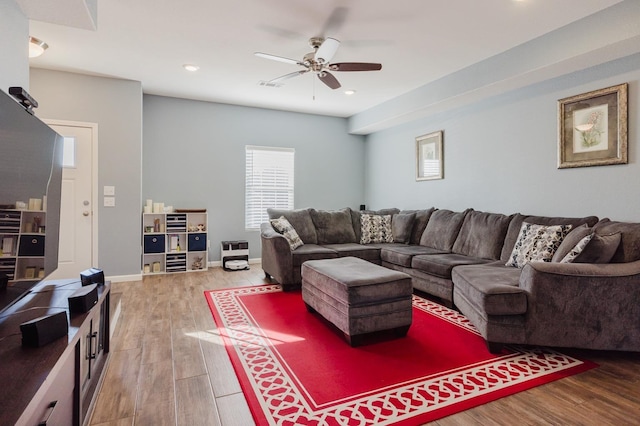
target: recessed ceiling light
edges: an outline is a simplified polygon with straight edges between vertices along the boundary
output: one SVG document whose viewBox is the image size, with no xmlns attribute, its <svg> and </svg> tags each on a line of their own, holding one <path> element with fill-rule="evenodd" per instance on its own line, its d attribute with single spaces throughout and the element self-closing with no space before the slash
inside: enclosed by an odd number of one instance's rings
<svg viewBox="0 0 640 426">
<path fill-rule="evenodd" d="M 344 93 L 346 95 L 352 95 L 356 93 L 356 91 L 352 89 L 348 89 L 350 90 L 345 90 Z"/>
<path fill-rule="evenodd" d="M 48 44 L 34 37 L 29 36 L 29 57 L 32 58 L 37 57 L 43 54 L 46 49 L 48 48 Z"/>
<path fill-rule="evenodd" d="M 183 67 L 186 70 L 191 72 L 195 72 L 195 71 L 199 70 L 200 67 L 194 64 L 184 64 Z"/>
</svg>

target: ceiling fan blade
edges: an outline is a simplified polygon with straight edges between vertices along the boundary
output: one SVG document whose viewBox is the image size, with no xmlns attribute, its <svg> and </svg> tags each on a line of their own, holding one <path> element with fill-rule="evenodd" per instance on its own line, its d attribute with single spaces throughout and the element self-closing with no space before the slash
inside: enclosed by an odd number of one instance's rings
<svg viewBox="0 0 640 426">
<path fill-rule="evenodd" d="M 264 53 L 260 52 L 255 52 L 254 54 L 255 56 L 263 58 L 277 61 L 296 65 L 306 66 L 306 65 L 299 61 L 292 59 L 274 55 Z"/>
<path fill-rule="evenodd" d="M 317 50 L 315 54 L 314 58 L 318 63 L 323 64 L 328 64 L 331 60 L 335 54 L 337 50 L 340 45 L 340 41 L 332 38 L 326 38 Z"/>
<path fill-rule="evenodd" d="M 332 71 L 376 71 L 382 69 L 382 64 L 376 63 L 366 63 L 348 62 L 343 63 L 338 63 L 330 64 L 329 67 Z"/>
<path fill-rule="evenodd" d="M 341 85 L 335 76 L 334 76 L 328 72 L 324 71 L 318 73 L 318 78 L 326 85 L 330 88 L 335 90 L 341 87 Z"/>
<path fill-rule="evenodd" d="M 309 69 L 304 69 L 306 70 L 302 70 L 283 75 L 283 76 L 278 77 L 269 81 L 269 83 L 278 83 L 303 74 L 309 72 Z"/>
</svg>

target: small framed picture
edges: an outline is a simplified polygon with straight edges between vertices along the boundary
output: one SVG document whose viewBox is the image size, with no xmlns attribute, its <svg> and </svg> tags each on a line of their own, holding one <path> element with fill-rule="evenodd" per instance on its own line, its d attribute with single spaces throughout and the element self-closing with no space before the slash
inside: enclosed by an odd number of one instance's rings
<svg viewBox="0 0 640 426">
<path fill-rule="evenodd" d="M 567 168 L 606 165 L 621 164 L 627 164 L 627 138 L 628 124 L 627 120 L 628 110 L 627 97 L 628 83 L 619 85 L 582 94 L 558 100 L 558 168 Z"/>
<path fill-rule="evenodd" d="M 420 136 L 416 138 L 416 181 L 443 179 L 443 131 L 437 131 L 432 133 Z"/>
<path fill-rule="evenodd" d="M 25 278 L 27 279 L 31 279 L 35 278 L 36 274 L 36 268 L 34 267 L 26 267 L 25 270 Z"/>
</svg>

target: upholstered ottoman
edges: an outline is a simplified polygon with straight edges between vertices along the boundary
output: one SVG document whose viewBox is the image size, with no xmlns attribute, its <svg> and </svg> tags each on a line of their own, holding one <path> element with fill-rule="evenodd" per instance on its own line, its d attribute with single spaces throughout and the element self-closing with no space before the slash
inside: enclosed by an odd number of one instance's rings
<svg viewBox="0 0 640 426">
<path fill-rule="evenodd" d="M 365 342 L 371 335 L 383 333 L 395 337 L 405 336 L 412 322 L 412 285 L 410 275 L 385 268 L 355 257 L 344 257 L 335 259 L 313 260 L 303 263 L 301 271 L 302 279 L 302 297 L 309 311 L 318 313 L 341 331 L 351 346 L 357 346 Z"/>
</svg>

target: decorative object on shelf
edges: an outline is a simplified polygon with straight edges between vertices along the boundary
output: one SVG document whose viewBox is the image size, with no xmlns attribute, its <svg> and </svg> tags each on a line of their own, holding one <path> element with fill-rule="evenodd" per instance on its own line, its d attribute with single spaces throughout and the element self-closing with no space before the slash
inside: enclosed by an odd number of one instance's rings
<svg viewBox="0 0 640 426">
<path fill-rule="evenodd" d="M 420 136 L 416 138 L 416 181 L 443 179 L 443 131 L 437 131 L 432 133 Z"/>
<path fill-rule="evenodd" d="M 198 224 L 197 226 L 197 230 L 201 232 L 205 230 L 206 229 L 204 224 Z"/>
<path fill-rule="evenodd" d="M 144 265 L 143 269 L 144 273 L 150 273 L 151 271 L 151 269 L 149 264 L 144 264 Z"/>
<path fill-rule="evenodd" d="M 628 83 L 618 85 L 558 100 L 558 168 L 567 168 L 604 165 L 627 164 L 628 105 L 627 100 Z"/>
<path fill-rule="evenodd" d="M 202 269 L 203 263 L 203 258 L 201 257 L 195 257 L 195 258 L 191 266 L 191 269 L 195 270 Z"/>
<path fill-rule="evenodd" d="M 33 219 L 32 231 L 35 233 L 35 232 L 39 232 L 39 230 L 41 223 L 41 217 L 39 216 L 35 216 Z"/>
<path fill-rule="evenodd" d="M 153 271 L 154 273 L 161 272 L 160 267 L 160 262 L 154 262 L 153 265 Z"/>
<path fill-rule="evenodd" d="M 153 226 L 154 232 L 160 232 L 160 219 L 156 218 L 155 220 L 154 218 L 154 224 Z"/>
<path fill-rule="evenodd" d="M 26 267 L 25 270 L 25 278 L 27 279 L 31 279 L 35 278 L 35 274 L 36 268 L 34 267 Z"/>
</svg>

